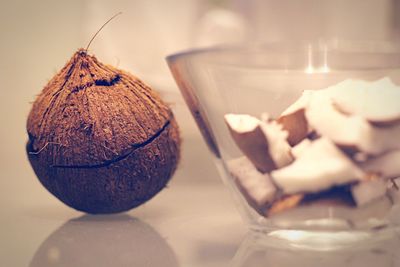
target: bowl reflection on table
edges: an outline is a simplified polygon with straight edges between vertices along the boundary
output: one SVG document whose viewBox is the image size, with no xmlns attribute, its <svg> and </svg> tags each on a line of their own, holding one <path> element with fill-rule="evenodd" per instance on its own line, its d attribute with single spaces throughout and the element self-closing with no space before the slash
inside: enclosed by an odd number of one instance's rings
<svg viewBox="0 0 400 267">
<path fill-rule="evenodd" d="M 86 215 L 79 218 L 70 220 L 50 235 L 39 247 L 30 263 L 30 267 L 63 266 L 85 267 L 92 266 L 156 266 L 177 267 L 178 263 L 175 254 L 164 239 L 151 227 L 145 223 L 139 220 L 126 215 L 106 216 L 94 216 Z"/>
<path fill-rule="evenodd" d="M 251 232 L 244 240 L 233 258 L 230 266 L 235 267 L 267 267 L 271 266 L 288 267 L 296 267 L 300 265 L 310 267 L 336 267 L 340 266 L 355 267 L 390 267 L 400 265 L 400 259 L 397 252 L 400 243 L 398 235 L 384 241 L 371 244 L 367 243 L 362 246 L 341 248 L 328 251 L 320 251 L 317 253 L 312 249 L 310 250 L 293 247 L 289 249 L 285 246 L 280 248 L 277 244 L 271 246 L 271 242 L 268 243 L 263 237 L 260 237 Z"/>
<path fill-rule="evenodd" d="M 400 76 L 400 51 L 397 44 L 389 43 L 359 43 L 334 41 L 336 42 L 281 43 L 261 44 L 236 47 L 214 47 L 206 49 L 183 52 L 167 57 L 167 62 L 179 88 L 207 144 L 213 154 L 223 180 L 230 188 L 242 217 L 252 230 L 268 233 L 285 230 L 324 231 L 331 234 L 326 237 L 334 242 L 335 232 L 340 231 L 356 234 L 363 240 L 372 232 L 393 230 L 399 226 L 400 215 L 391 208 L 391 199 L 382 200 L 369 210 L 367 208 L 353 213 L 351 209 L 337 209 L 333 204 L 318 210 L 315 215 L 315 208 L 307 209 L 306 213 L 296 212 L 290 216 L 280 216 L 273 220 L 260 215 L 249 205 L 227 169 L 228 163 L 243 156 L 233 139 L 224 120 L 224 115 L 231 113 L 238 114 L 247 114 L 257 117 L 266 111 L 272 118 L 276 118 L 302 94 L 303 90 L 320 90 L 349 79 L 373 81 L 389 76 L 395 83 L 399 84 Z M 281 235 L 284 240 L 290 235 Z M 362 214 L 359 219 L 357 214 Z M 345 218 L 340 217 L 345 214 Z"/>
</svg>

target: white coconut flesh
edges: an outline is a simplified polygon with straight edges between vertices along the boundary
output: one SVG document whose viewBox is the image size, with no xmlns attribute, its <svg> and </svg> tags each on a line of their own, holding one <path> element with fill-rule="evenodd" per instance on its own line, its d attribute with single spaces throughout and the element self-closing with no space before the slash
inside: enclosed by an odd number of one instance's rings
<svg viewBox="0 0 400 267">
<path fill-rule="evenodd" d="M 365 172 L 374 173 L 386 178 L 396 178 L 400 177 L 400 150 L 395 150 L 373 158 L 371 158 L 359 164 Z"/>
<path fill-rule="evenodd" d="M 273 201 L 275 195 L 277 190 L 271 180 L 269 175 L 260 173 L 246 157 L 239 158 L 228 161 L 227 166 L 229 171 L 234 178 L 239 188 L 249 203 L 251 205 L 260 211 L 269 203 Z"/>
<path fill-rule="evenodd" d="M 282 129 L 282 126 L 275 121 L 269 121 L 268 114 L 262 114 L 263 121 L 260 120 L 252 116 L 243 114 L 228 114 L 224 116 L 229 128 L 230 128 L 232 137 L 234 138 L 236 143 L 247 156 L 257 165 L 255 166 L 265 172 L 268 172 L 276 168 L 280 168 L 287 165 L 293 161 L 293 158 L 290 152 L 291 148 L 287 141 L 288 133 Z M 260 157 L 260 155 L 264 155 L 265 161 L 259 160 L 255 161 L 254 159 Z M 266 151 L 260 151 L 261 147 L 256 147 L 254 146 L 262 144 L 265 150 Z M 273 163 L 269 162 L 268 158 L 270 158 Z M 245 133 L 253 133 L 251 135 Z"/>
<path fill-rule="evenodd" d="M 306 90 L 299 99 L 285 110 L 277 121 L 271 119 L 264 113 L 261 120 L 249 115 L 227 114 L 225 118 L 236 143 L 243 149 L 243 144 L 253 149 L 246 149 L 245 157 L 228 162 L 228 167 L 236 183 L 250 205 L 265 217 L 267 205 L 276 202 L 277 188 L 286 196 L 322 192 L 336 186 L 350 186 L 350 191 L 356 204 L 361 211 L 364 207 L 372 207 L 374 203 L 391 193 L 390 190 L 398 192 L 397 190 L 387 188 L 388 179 L 400 178 L 400 88 L 387 78 L 372 82 L 353 80 L 347 80 L 325 89 L 316 91 Z M 265 171 L 261 172 L 254 158 L 269 158 L 263 162 Z M 309 131 L 314 131 L 320 138 L 313 141 L 307 138 Z M 341 150 L 349 147 L 353 153 L 347 154 Z M 368 179 L 369 174 L 375 174 L 378 178 L 372 180 Z M 258 150 L 253 147 L 260 143 L 263 148 Z M 296 143 L 290 138 L 296 137 Z M 305 122 L 307 128 L 303 127 Z M 362 158 L 356 156 L 361 154 Z"/>
<path fill-rule="evenodd" d="M 291 147 L 287 141 L 288 132 L 284 131 L 281 125 L 274 121 L 267 122 L 263 121 L 261 124 L 261 128 L 263 131 L 268 141 L 269 147 L 269 153 L 275 164 L 277 168 L 283 167 L 289 164 L 294 160 L 291 154 Z"/>
<path fill-rule="evenodd" d="M 291 151 L 293 156 L 296 158 L 299 158 L 307 149 L 311 144 L 312 143 L 311 140 L 307 139 L 302 140 L 300 143 L 293 147 Z"/>
<path fill-rule="evenodd" d="M 400 136 L 400 125 L 382 128 L 373 126 L 365 119 L 359 116 L 353 115 L 347 115 L 340 112 L 334 105 L 332 100 L 331 91 L 327 91 L 321 90 L 313 94 L 306 110 L 306 117 L 311 128 L 313 128 L 319 135 L 327 137 L 337 144 L 354 148 L 371 155 L 378 155 L 388 151 L 400 148 L 400 143 L 397 139 L 392 137 Z"/>
<path fill-rule="evenodd" d="M 386 77 L 380 80 L 372 82 L 357 80 L 347 80 L 340 83 L 331 88 L 332 99 L 340 110 L 348 114 L 352 114 L 360 116 L 371 122 L 385 124 L 400 122 L 400 87 L 394 84 L 391 79 Z"/>
<path fill-rule="evenodd" d="M 276 168 L 276 166 L 271 157 L 269 153 L 269 141 L 261 128 L 261 121 L 254 117 L 248 115 L 240 114 L 229 114 L 225 116 L 225 120 L 228 127 L 231 135 L 237 146 L 242 151 L 245 156 L 247 156 L 254 166 L 263 173 L 267 173 Z"/>
<path fill-rule="evenodd" d="M 289 194 L 309 192 L 312 193 L 322 191 L 330 188 L 334 186 L 346 184 L 362 180 L 365 176 L 364 172 L 355 165 L 343 152 L 339 150 L 333 142 L 326 138 L 320 138 L 307 147 L 300 156 L 291 164 L 283 168 L 271 172 L 272 179 L 278 187 L 282 189 L 284 193 Z"/>
<path fill-rule="evenodd" d="M 362 206 L 371 202 L 377 199 L 386 195 L 387 187 L 387 181 L 380 178 L 368 181 L 364 181 L 352 186 L 351 188 L 351 192 L 354 200 L 356 202 L 357 206 Z"/>
<path fill-rule="evenodd" d="M 226 122 L 228 123 L 231 129 L 239 133 L 241 133 L 250 132 L 254 130 L 259 126 L 260 120 L 257 118 L 250 115 L 244 114 L 226 114 L 225 117 Z"/>
</svg>

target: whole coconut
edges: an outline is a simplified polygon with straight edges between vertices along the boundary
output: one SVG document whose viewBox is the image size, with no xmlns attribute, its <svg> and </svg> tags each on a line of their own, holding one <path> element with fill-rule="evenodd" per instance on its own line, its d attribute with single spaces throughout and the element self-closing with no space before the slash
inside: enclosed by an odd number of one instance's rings
<svg viewBox="0 0 400 267">
<path fill-rule="evenodd" d="M 81 49 L 76 52 L 68 63 L 52 78 L 35 101 L 28 117 L 27 126 L 29 137 L 27 148 L 29 160 L 41 183 L 55 196 L 70 207 L 89 213 L 113 213 L 129 210 L 147 201 L 165 187 L 176 168 L 180 153 L 180 142 L 178 126 L 170 109 L 153 90 L 137 78 L 130 74 L 99 62 L 94 56 L 88 55 L 86 50 Z"/>
</svg>

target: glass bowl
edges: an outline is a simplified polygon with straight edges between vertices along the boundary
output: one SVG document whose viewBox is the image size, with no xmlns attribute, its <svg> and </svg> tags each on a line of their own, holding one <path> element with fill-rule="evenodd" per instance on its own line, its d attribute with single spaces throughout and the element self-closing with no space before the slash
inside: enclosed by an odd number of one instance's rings
<svg viewBox="0 0 400 267">
<path fill-rule="evenodd" d="M 396 196 L 386 194 L 373 202 L 359 207 L 339 205 L 326 201 L 321 205 L 297 205 L 293 208 L 273 216 L 266 216 L 255 209 L 242 186 L 237 183 L 237 177 L 231 175 L 230 162 L 245 157 L 230 134 L 225 118 L 225 114 L 246 114 L 256 117 L 267 111 L 269 118 L 278 118 L 282 112 L 299 98 L 304 90 L 321 90 L 349 79 L 373 82 L 388 76 L 394 83 L 400 84 L 400 51 L 396 43 L 373 43 L 337 42 L 273 43 L 226 47 L 215 47 L 178 53 L 167 57 L 167 62 L 179 88 L 214 158 L 224 183 L 230 188 L 239 211 L 251 230 L 262 233 L 265 237 L 313 248 L 324 248 L 351 245 L 355 242 L 389 237 L 396 233 L 400 220 Z M 388 188 L 393 184 L 392 180 L 388 181 Z M 317 169 L 318 160 L 314 163 Z"/>
</svg>

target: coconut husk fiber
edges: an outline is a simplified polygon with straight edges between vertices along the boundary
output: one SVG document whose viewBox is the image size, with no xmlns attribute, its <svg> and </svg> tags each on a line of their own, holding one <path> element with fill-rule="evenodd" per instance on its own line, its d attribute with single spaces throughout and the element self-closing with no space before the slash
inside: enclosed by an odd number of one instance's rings
<svg viewBox="0 0 400 267">
<path fill-rule="evenodd" d="M 170 109 L 151 88 L 129 73 L 101 63 L 93 56 L 87 54 L 87 50 L 79 49 L 67 64 L 48 83 L 33 104 L 27 123 L 29 138 L 27 148 L 29 160 L 41 183 L 55 196 L 70 207 L 89 213 L 112 213 L 125 211 L 144 203 L 164 188 L 174 172 L 179 161 L 180 149 L 180 142 L 178 126 Z"/>
</svg>

